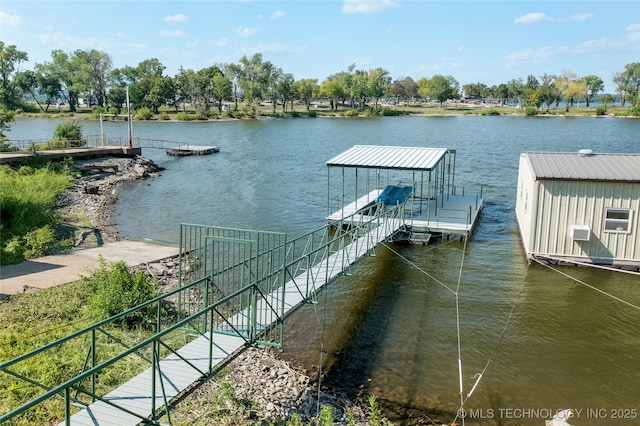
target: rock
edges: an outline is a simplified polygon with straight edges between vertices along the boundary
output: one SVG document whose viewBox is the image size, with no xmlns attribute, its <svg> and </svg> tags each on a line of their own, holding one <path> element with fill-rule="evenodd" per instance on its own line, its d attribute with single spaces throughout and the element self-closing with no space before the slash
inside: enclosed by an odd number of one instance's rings
<svg viewBox="0 0 640 426">
<path fill-rule="evenodd" d="M 100 242 L 118 241 L 120 237 L 112 227 L 110 220 L 111 212 L 111 206 L 117 199 L 116 187 L 124 182 L 144 178 L 153 175 L 158 176 L 157 172 L 163 169 L 144 157 L 138 156 L 134 158 L 109 158 L 79 161 L 74 164 L 83 174 L 74 187 L 61 194 L 54 207 L 61 217 L 64 226 L 74 227 L 78 216 L 87 216 L 95 229 L 101 236 Z M 95 240 L 80 239 L 82 248 L 91 242 L 95 244 Z"/>
</svg>

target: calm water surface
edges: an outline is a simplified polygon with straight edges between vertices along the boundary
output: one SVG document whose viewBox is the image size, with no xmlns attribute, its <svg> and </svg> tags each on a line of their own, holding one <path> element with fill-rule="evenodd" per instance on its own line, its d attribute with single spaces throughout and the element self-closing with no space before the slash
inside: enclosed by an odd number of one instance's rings
<svg viewBox="0 0 640 426">
<path fill-rule="evenodd" d="M 304 305 L 287 320 L 283 357 L 314 372 L 321 364 L 324 382 L 358 395 L 377 394 L 390 418 L 405 424 L 430 417 L 451 422 L 460 405 L 455 294 L 449 290 L 459 286 L 460 337 L 464 395 L 470 391 L 481 372 L 485 373 L 465 405 L 469 413 L 464 424 L 544 424 L 545 414 L 567 407 L 578 410 L 572 424 L 632 424 L 640 422 L 640 305 L 640 277 L 573 266 L 560 268 L 565 275 L 539 265 L 528 265 L 522 252 L 514 213 L 518 159 L 522 151 L 576 151 L 585 147 L 598 152 L 640 152 L 640 120 L 601 118 L 459 117 L 403 117 L 360 119 L 311 119 L 197 123 L 135 123 L 135 136 L 221 146 L 221 153 L 202 157 L 170 157 L 160 150 L 143 149 L 143 154 L 166 168 L 161 177 L 121 187 L 114 218 L 122 237 L 177 243 L 180 222 L 288 232 L 293 237 L 323 225 L 326 211 L 326 160 L 358 143 L 456 148 L 456 184 L 467 192 L 477 192 L 483 184 L 485 207 L 472 242 L 442 241 L 426 246 L 384 246 L 356 265 L 351 276 L 342 277 L 322 292 L 318 305 Z M 58 120 L 18 119 L 9 135 L 13 139 L 50 138 Z M 108 137 L 126 135 L 126 124 L 106 123 L 105 132 Z M 83 123 L 85 135 L 100 133 L 98 122 Z M 588 284 L 637 306 L 626 305 L 589 288 Z"/>
</svg>

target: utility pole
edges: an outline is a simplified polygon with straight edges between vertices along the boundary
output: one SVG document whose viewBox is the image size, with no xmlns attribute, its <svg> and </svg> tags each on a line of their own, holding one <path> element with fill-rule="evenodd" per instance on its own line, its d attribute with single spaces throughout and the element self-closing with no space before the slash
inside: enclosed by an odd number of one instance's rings
<svg viewBox="0 0 640 426">
<path fill-rule="evenodd" d="M 129 148 L 133 148 L 133 137 L 132 118 L 130 110 L 129 88 L 127 85 L 126 90 L 126 98 L 127 106 L 128 120 L 127 118 L 128 126 L 128 146 Z"/>
</svg>

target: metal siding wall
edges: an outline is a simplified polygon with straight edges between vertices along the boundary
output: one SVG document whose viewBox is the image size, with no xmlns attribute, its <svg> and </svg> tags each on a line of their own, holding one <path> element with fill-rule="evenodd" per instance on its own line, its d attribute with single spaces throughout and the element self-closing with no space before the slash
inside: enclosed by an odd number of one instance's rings
<svg viewBox="0 0 640 426">
<path fill-rule="evenodd" d="M 544 181 L 538 199 L 538 220 L 536 238 L 530 250 L 541 253 L 585 257 L 597 257 L 640 260 L 639 226 L 640 222 L 640 184 L 574 181 Z M 627 234 L 619 233 L 603 232 L 604 224 L 604 213 L 606 207 L 625 208 L 632 209 L 631 233 Z M 591 230 L 590 242 L 573 241 L 570 236 L 571 224 L 588 225 Z"/>
<path fill-rule="evenodd" d="M 519 162 L 519 167 L 516 206 L 516 212 L 522 240 L 525 250 L 532 251 L 532 237 L 534 226 L 534 216 L 536 200 L 534 198 L 536 183 L 531 172 L 527 158 L 521 154 Z"/>
</svg>

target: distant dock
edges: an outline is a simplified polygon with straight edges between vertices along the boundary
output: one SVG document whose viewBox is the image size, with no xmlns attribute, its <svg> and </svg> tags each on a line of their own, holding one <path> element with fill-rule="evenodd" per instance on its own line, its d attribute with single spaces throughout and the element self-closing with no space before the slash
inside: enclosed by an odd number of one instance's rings
<svg viewBox="0 0 640 426">
<path fill-rule="evenodd" d="M 95 158 L 108 156 L 125 157 L 134 157 L 141 154 L 141 148 L 137 147 L 132 148 L 121 146 L 105 146 L 97 148 L 87 147 L 70 148 L 41 151 L 36 151 L 38 155 L 43 157 L 50 161 L 60 161 L 69 157 L 77 160 Z M 12 152 L 4 152 L 0 153 L 0 164 L 6 163 L 7 164 L 16 163 L 20 164 L 33 159 L 34 155 L 33 151 L 14 151 Z"/>
<path fill-rule="evenodd" d="M 211 146 L 189 145 L 182 145 L 177 147 L 167 148 L 166 150 L 166 154 L 172 156 L 179 156 L 202 155 L 208 155 L 213 154 L 219 152 L 220 148 L 217 146 Z"/>
</svg>

